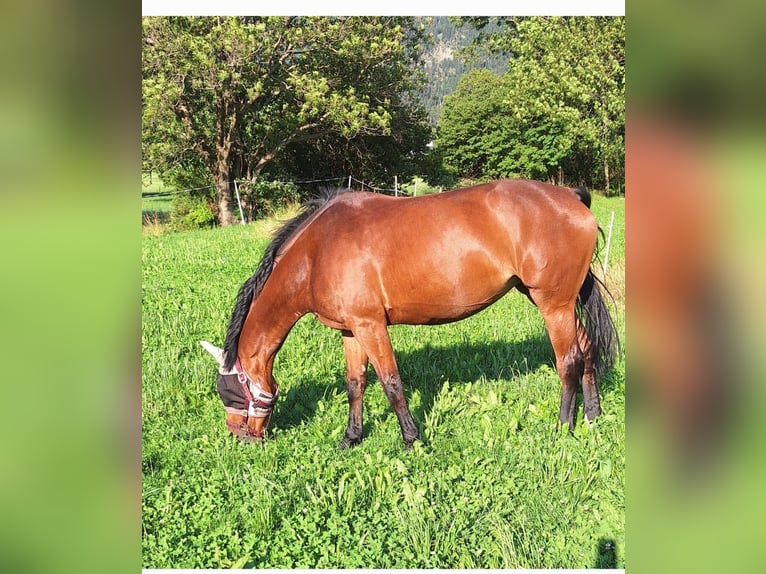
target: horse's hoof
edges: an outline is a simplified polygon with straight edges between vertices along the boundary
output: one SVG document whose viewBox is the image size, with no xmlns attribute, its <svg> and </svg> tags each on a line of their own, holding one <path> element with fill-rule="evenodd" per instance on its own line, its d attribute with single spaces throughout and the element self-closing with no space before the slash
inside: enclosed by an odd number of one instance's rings
<svg viewBox="0 0 766 574">
<path fill-rule="evenodd" d="M 422 443 L 420 437 L 417 437 L 412 440 L 408 441 L 405 441 L 404 446 L 405 446 L 405 450 L 408 451 L 412 450 L 413 446 L 413 445 L 416 441 Z"/>
<path fill-rule="evenodd" d="M 347 437 L 344 437 L 339 444 L 339 449 L 346 449 L 351 448 L 361 443 L 361 438 L 355 439 Z"/>
<path fill-rule="evenodd" d="M 253 435 L 247 434 L 249 435 L 239 436 L 237 438 L 240 443 L 247 444 L 256 444 L 263 443 L 264 441 L 263 437 L 258 437 Z"/>
<path fill-rule="evenodd" d="M 602 413 L 601 408 L 597 406 L 594 408 L 586 408 L 584 414 L 585 418 L 589 423 L 595 420 Z"/>
</svg>

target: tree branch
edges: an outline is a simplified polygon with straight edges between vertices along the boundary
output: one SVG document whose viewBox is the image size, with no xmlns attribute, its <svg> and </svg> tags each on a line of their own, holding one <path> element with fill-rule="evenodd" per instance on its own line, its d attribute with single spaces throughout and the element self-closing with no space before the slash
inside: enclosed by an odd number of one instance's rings
<svg viewBox="0 0 766 574">
<path fill-rule="evenodd" d="M 312 132 L 308 131 L 321 126 L 322 124 L 318 122 L 317 123 L 305 124 L 297 129 L 297 131 L 284 138 L 279 142 L 268 152 L 260 155 L 256 164 L 256 171 L 259 172 L 264 166 L 275 158 L 278 153 L 288 145 L 301 142 L 307 141 L 321 137 L 332 132 L 332 129 L 325 129 Z M 259 149 L 265 149 L 265 141 L 262 140 Z"/>
</svg>

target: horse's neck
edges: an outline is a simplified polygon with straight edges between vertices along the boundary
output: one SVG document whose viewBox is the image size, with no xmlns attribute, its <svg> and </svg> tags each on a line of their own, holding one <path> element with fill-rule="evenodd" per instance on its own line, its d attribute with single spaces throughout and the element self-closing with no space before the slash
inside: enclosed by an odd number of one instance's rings
<svg viewBox="0 0 766 574">
<path fill-rule="evenodd" d="M 300 303 L 302 299 L 295 289 L 287 288 L 288 282 L 268 280 L 257 298 L 253 302 L 240 334 L 239 355 L 243 368 L 253 379 L 264 380 L 270 387 L 273 383 L 271 372 L 275 356 L 292 328 L 305 311 L 301 309 Z"/>
</svg>

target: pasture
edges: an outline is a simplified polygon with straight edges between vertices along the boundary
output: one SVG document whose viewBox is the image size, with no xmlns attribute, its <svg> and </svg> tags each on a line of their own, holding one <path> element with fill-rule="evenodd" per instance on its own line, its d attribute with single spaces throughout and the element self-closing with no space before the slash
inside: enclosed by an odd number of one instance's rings
<svg viewBox="0 0 766 574">
<path fill-rule="evenodd" d="M 365 396 L 364 441 L 352 450 L 338 450 L 348 418 L 342 338 L 310 316 L 301 318 L 278 354 L 274 374 L 281 387 L 267 441 L 262 444 L 240 444 L 227 434 L 222 406 L 215 389 L 216 362 L 198 345 L 202 338 L 221 346 L 237 290 L 254 270 L 275 226 L 262 222 L 249 225 L 142 237 L 142 567 L 148 568 L 625 568 L 624 490 L 625 446 L 624 418 L 625 392 L 624 357 L 600 384 L 604 414 L 588 427 L 579 408 L 575 433 L 557 427 L 560 386 L 541 316 L 522 294 L 512 292 L 480 314 L 452 325 L 389 328 L 410 407 L 424 441 L 406 453 L 397 420 L 372 372 Z M 594 196 L 592 209 L 605 229 L 615 209 L 615 229 L 609 256 L 608 284 L 617 298 L 612 311 L 624 344 L 624 199 Z"/>
</svg>

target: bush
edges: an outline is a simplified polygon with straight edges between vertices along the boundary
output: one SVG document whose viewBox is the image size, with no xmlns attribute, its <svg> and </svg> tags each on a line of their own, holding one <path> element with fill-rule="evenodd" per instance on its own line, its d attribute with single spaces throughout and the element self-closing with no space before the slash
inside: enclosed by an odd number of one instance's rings
<svg viewBox="0 0 766 574">
<path fill-rule="evenodd" d="M 289 182 L 269 181 L 250 181 L 239 184 L 239 193 L 243 211 L 247 220 L 251 221 L 260 217 L 272 215 L 291 204 L 299 203 L 301 199 L 300 190 L 295 184 Z"/>
<path fill-rule="evenodd" d="M 175 229 L 180 230 L 196 229 L 213 226 L 215 223 L 215 216 L 210 207 L 210 199 L 205 196 L 192 196 L 186 193 L 179 193 L 174 195 L 172 202 L 171 217 L 171 224 Z"/>
</svg>

